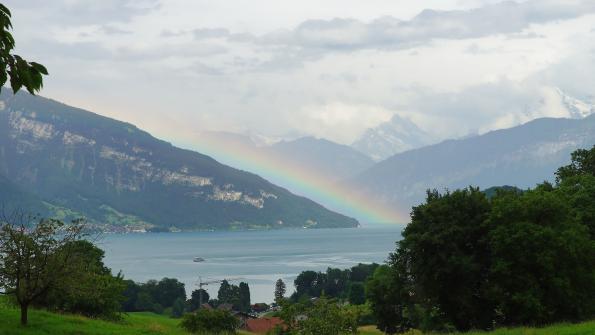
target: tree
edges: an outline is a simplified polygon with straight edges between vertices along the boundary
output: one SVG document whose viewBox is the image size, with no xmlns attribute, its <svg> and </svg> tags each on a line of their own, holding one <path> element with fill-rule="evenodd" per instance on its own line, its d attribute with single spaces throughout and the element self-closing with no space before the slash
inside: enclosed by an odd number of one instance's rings
<svg viewBox="0 0 595 335">
<path fill-rule="evenodd" d="M 155 303 L 153 299 L 149 293 L 145 291 L 140 291 L 137 295 L 134 307 L 136 311 L 152 311 L 154 307 Z"/>
<path fill-rule="evenodd" d="M 490 292 L 497 310 L 502 314 L 500 323 L 506 325 L 529 324 L 546 324 L 561 321 L 577 321 L 593 317 L 595 313 L 595 243 L 591 238 L 587 227 L 577 220 L 569 203 L 549 183 L 522 194 L 497 197 L 494 201 L 493 208 L 489 221 L 493 228 L 489 235 L 493 260 L 490 270 Z"/>
<path fill-rule="evenodd" d="M 326 274 L 325 279 L 326 277 L 324 288 L 324 294 L 330 297 L 336 298 L 343 294 L 347 287 L 348 280 L 347 275 L 348 271 L 344 271 L 340 269 L 334 268 L 327 268 Z"/>
<path fill-rule="evenodd" d="M 120 274 L 113 276 L 110 269 L 103 264 L 104 252 L 86 239 L 72 242 L 73 256 L 70 261 L 70 267 L 75 270 L 53 286 L 38 304 L 45 308 L 85 315 L 91 317 L 100 317 L 110 319 L 118 319 L 120 315 L 121 305 L 124 299 L 123 292 L 127 286 Z"/>
<path fill-rule="evenodd" d="M 274 294 L 275 300 L 275 302 L 279 304 L 284 298 L 286 291 L 286 285 L 282 279 L 279 279 L 276 281 Z"/>
<path fill-rule="evenodd" d="M 348 295 L 348 299 L 351 304 L 356 305 L 360 305 L 364 304 L 366 300 L 365 293 L 365 289 L 363 284 L 359 282 L 353 282 L 350 286 Z"/>
<path fill-rule="evenodd" d="M 10 31 L 12 27 L 10 10 L 0 3 L 0 89 L 9 79 L 13 92 L 16 94 L 23 86 L 33 95 L 43 87 L 43 75 L 48 75 L 47 69 L 41 64 L 34 62 L 29 62 L 17 55 L 11 53 L 15 46 L 15 41 Z"/>
<path fill-rule="evenodd" d="M 162 278 L 157 284 L 153 293 L 153 300 L 165 308 L 172 307 L 175 301 L 178 299 L 186 300 L 186 296 L 185 285 L 176 279 L 172 278 Z"/>
<path fill-rule="evenodd" d="M 175 300 L 172 307 L 172 316 L 176 318 L 182 317 L 183 313 L 184 315 L 185 307 L 185 302 L 183 299 L 179 298 Z"/>
<path fill-rule="evenodd" d="M 416 287 L 415 291 L 425 310 L 438 315 L 443 314 L 458 330 L 485 329 L 492 326 L 493 307 L 484 294 L 488 280 L 490 264 L 490 255 L 488 235 L 489 227 L 486 221 L 491 208 L 490 203 L 485 194 L 477 188 L 469 188 L 441 194 L 436 191 L 428 191 L 426 203 L 413 208 L 410 223 L 403 232 L 403 238 L 398 244 L 398 254 L 391 255 L 391 264 L 398 268 L 398 262 L 402 263 L 400 268 L 405 272 L 402 276 L 414 278 Z"/>
<path fill-rule="evenodd" d="M 198 289 L 193 291 L 191 295 L 191 299 L 189 301 L 189 305 L 190 311 L 194 311 L 200 308 L 201 307 L 201 303 L 208 303 L 210 299 L 210 297 L 207 291 L 203 289 Z"/>
<path fill-rule="evenodd" d="M 350 280 L 354 282 L 364 282 L 370 277 L 374 274 L 374 272 L 379 265 L 379 264 L 375 263 L 369 264 L 362 264 L 360 263 L 350 269 Z"/>
<path fill-rule="evenodd" d="M 73 221 L 69 226 L 60 221 L 51 219 L 41 219 L 36 223 L 21 213 L 15 213 L 0 219 L 0 285 L 7 294 L 14 295 L 21 309 L 21 324 L 26 325 L 28 321 L 28 309 L 31 304 L 37 301 L 62 281 L 77 270 L 73 265 L 72 261 L 77 253 L 74 242 L 80 240 L 83 236 L 84 221 L 80 220 Z"/>
<path fill-rule="evenodd" d="M 327 281 L 326 278 L 326 274 L 324 273 L 312 271 L 304 271 L 298 275 L 294 281 L 296 291 L 293 296 L 297 299 L 303 296 L 316 297 L 320 297 L 324 290 Z"/>
<path fill-rule="evenodd" d="M 595 177 L 595 146 L 589 150 L 583 149 L 579 149 L 575 151 L 571 154 L 571 162 L 569 165 L 561 167 L 557 170 L 556 175 L 556 179 L 558 183 L 570 177 L 587 174 Z"/>
<path fill-rule="evenodd" d="M 124 312 L 132 312 L 137 311 L 136 305 L 138 296 L 141 291 L 140 285 L 131 280 L 125 280 L 124 282 L 126 286 L 123 292 L 124 300 L 122 303 L 122 308 Z"/>
<path fill-rule="evenodd" d="M 238 309 L 243 312 L 249 312 L 250 310 L 251 303 L 250 290 L 248 284 L 242 281 L 239 285 L 239 299 L 238 305 L 239 303 Z"/>
<path fill-rule="evenodd" d="M 377 268 L 371 278 L 367 281 L 365 289 L 367 298 L 370 303 L 373 313 L 377 321 L 377 328 L 383 332 L 388 334 L 392 334 L 409 329 L 411 325 L 405 314 L 408 306 L 410 305 L 407 282 L 393 266 L 383 265 Z"/>
</svg>

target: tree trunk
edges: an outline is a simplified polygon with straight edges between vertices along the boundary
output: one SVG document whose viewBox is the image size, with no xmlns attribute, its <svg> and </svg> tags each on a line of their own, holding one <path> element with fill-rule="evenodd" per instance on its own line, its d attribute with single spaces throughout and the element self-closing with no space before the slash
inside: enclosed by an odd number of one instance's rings
<svg viewBox="0 0 595 335">
<path fill-rule="evenodd" d="M 28 322 L 28 304 L 21 304 L 21 325 L 25 326 Z"/>
</svg>

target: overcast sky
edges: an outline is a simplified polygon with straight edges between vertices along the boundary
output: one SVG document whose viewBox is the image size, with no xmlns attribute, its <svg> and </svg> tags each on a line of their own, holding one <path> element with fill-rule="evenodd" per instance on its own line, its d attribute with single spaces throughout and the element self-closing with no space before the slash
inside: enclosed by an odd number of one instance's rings
<svg viewBox="0 0 595 335">
<path fill-rule="evenodd" d="M 13 13 L 18 53 L 47 66 L 50 71 L 42 95 L 101 114 L 134 123 L 160 137 L 179 143 L 191 143 L 195 132 L 202 130 L 220 130 L 285 137 L 312 135 L 350 144 L 365 130 L 389 119 L 394 113 L 410 118 L 422 128 L 440 137 L 453 137 L 510 126 L 541 116 L 567 116 L 556 88 L 584 101 L 595 102 L 595 0 L 563 0 L 508 1 L 484 0 L 203 0 L 4 0 Z"/>
</svg>

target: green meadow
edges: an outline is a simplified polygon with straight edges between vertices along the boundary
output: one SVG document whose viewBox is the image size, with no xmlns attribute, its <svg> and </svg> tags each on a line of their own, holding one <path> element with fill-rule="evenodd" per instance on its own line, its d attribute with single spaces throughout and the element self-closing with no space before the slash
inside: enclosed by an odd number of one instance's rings
<svg viewBox="0 0 595 335">
<path fill-rule="evenodd" d="M 19 310 L 0 302 L 0 335 L 55 335 L 59 334 L 76 335 L 140 335 L 189 334 L 178 326 L 179 320 L 164 316 L 151 313 L 130 313 L 125 315 L 122 321 L 117 323 L 71 315 L 59 314 L 38 310 L 31 310 L 30 323 L 26 328 L 19 325 Z M 501 329 L 491 332 L 469 332 L 464 335 L 595 335 L 595 321 L 576 324 L 561 324 L 543 328 L 525 328 Z M 376 335 L 383 334 L 371 326 L 361 328 L 359 334 L 364 335 Z M 413 331 L 406 335 L 421 335 L 421 332 Z M 248 335 L 249 333 L 242 332 L 239 334 Z"/>
</svg>

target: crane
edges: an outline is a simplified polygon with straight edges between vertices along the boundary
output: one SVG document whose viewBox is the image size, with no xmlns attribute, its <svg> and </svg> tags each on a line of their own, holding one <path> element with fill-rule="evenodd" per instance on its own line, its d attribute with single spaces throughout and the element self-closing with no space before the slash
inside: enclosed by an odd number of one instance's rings
<svg viewBox="0 0 595 335">
<path fill-rule="evenodd" d="M 197 285 L 199 288 L 199 306 L 201 306 L 202 308 L 203 302 L 203 286 L 206 286 L 210 284 L 218 284 L 223 282 L 224 281 L 235 281 L 243 279 L 244 278 L 232 278 L 216 279 L 203 281 L 202 277 L 199 276 L 198 279 Z"/>
</svg>

